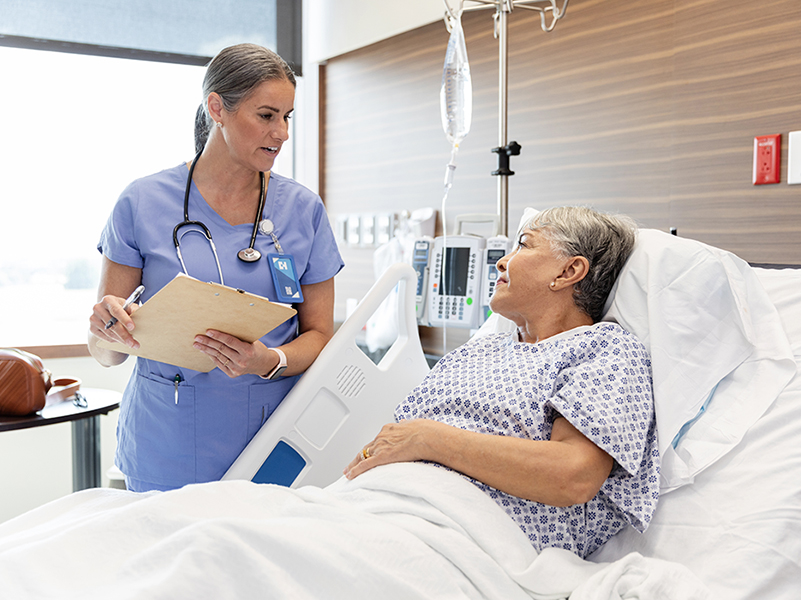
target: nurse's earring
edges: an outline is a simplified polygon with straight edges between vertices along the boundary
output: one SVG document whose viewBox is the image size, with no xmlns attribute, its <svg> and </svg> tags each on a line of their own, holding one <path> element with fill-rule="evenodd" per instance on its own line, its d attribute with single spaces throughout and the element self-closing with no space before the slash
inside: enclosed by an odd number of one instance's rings
<svg viewBox="0 0 801 600">
<path fill-rule="evenodd" d="M 223 126 L 221 122 L 215 122 L 217 128 L 222 129 Z"/>
<path fill-rule="evenodd" d="M 554 282 L 553 280 L 550 284 L 550 286 L 552 289 L 555 288 L 556 284 L 555 280 Z"/>
</svg>

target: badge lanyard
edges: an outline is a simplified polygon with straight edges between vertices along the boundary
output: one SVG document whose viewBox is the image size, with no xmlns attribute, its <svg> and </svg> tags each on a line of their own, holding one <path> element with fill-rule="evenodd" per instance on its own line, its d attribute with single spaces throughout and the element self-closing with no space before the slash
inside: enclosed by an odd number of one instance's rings
<svg viewBox="0 0 801 600">
<path fill-rule="evenodd" d="M 298 280 L 293 255 L 285 254 L 274 231 L 274 226 L 271 220 L 266 219 L 260 222 L 259 228 L 262 233 L 271 236 L 275 247 L 279 254 L 271 253 L 267 255 L 267 261 L 270 268 L 276 294 L 280 301 L 286 303 L 298 303 L 303 302 L 303 296 Z"/>
</svg>

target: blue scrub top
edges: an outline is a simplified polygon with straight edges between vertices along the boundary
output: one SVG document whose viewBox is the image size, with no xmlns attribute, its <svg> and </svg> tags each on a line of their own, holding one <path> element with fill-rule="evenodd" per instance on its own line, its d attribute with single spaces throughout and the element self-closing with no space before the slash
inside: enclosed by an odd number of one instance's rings
<svg viewBox="0 0 801 600">
<path fill-rule="evenodd" d="M 219 479 L 299 378 L 288 377 L 269 382 L 251 374 L 232 379 L 217 368 L 206 374 L 138 357 L 136 368 L 124 394 L 118 426 L 117 464 L 133 490 L 168 489 L 192 483 Z M 182 271 L 172 238 L 174 226 L 183 220 L 183 198 L 189 168 L 184 164 L 135 181 L 120 196 L 102 234 L 97 248 L 113 262 L 142 269 L 142 282 L 147 289 L 140 300 L 144 302 Z M 293 256 L 301 286 L 331 279 L 344 265 L 320 197 L 289 178 L 270 173 L 263 216 L 274 223 L 274 232 L 284 252 Z M 189 219 L 203 222 L 209 229 L 217 249 L 225 284 L 277 301 L 266 255 L 277 252 L 271 236 L 258 233 L 255 246 L 262 254 L 262 259 L 252 264 L 239 260 L 236 253 L 249 245 L 253 223 L 231 226 L 208 205 L 193 183 L 189 195 Z M 187 226 L 179 231 L 182 255 L 189 275 L 203 281 L 220 282 L 214 255 L 204 235 Z M 268 347 L 279 346 L 297 337 L 297 317 L 293 317 L 260 339 Z M 175 379 L 179 380 L 177 404 Z"/>
</svg>

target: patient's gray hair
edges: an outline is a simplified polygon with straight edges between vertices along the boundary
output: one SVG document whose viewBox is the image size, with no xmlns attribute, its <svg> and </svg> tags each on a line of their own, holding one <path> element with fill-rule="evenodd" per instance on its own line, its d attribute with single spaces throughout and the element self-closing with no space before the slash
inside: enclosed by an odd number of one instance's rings
<svg viewBox="0 0 801 600">
<path fill-rule="evenodd" d="M 291 68 L 277 53 L 256 44 L 244 43 L 225 48 L 218 53 L 207 66 L 203 84 L 203 102 L 199 108 L 196 117 L 195 137 L 196 147 L 198 151 L 204 146 L 212 123 L 207 108 L 208 97 L 213 91 L 221 97 L 225 109 L 229 112 L 235 112 L 243 100 L 260 84 L 266 81 L 285 80 L 296 86 L 295 76 Z"/>
<path fill-rule="evenodd" d="M 596 322 L 600 321 L 607 298 L 616 280 L 633 249 L 637 231 L 637 224 L 629 216 L 605 214 L 587 207 L 569 206 L 548 209 L 540 212 L 526 224 L 525 228 L 540 231 L 550 240 L 554 253 L 565 258 L 583 255 L 589 262 L 589 270 L 585 278 L 574 286 L 574 303 Z"/>
</svg>

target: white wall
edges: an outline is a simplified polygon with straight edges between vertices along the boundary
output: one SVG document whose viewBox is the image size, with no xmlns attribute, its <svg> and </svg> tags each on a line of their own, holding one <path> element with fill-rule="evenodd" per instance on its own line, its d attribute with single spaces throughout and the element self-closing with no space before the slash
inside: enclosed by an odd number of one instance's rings
<svg viewBox="0 0 801 600">
<path fill-rule="evenodd" d="M 304 0 L 304 39 L 309 41 L 304 48 L 304 62 L 319 63 L 328 59 L 436 21 L 442 19 L 445 9 L 442 0 Z M 455 0 L 451 0 L 451 6 L 457 6 Z"/>
</svg>

